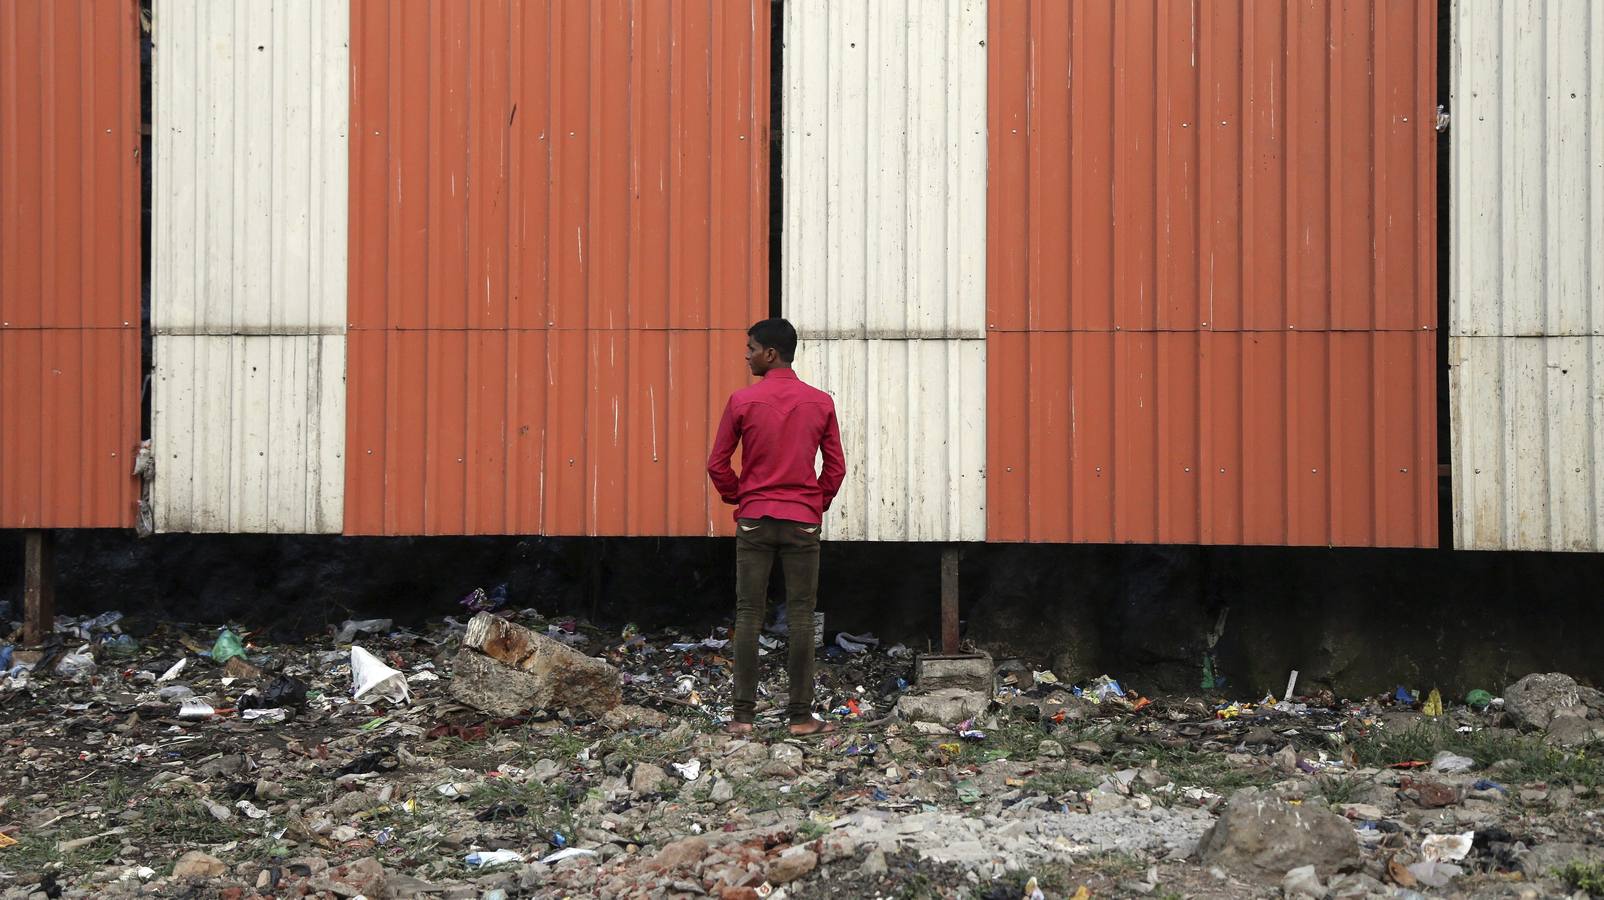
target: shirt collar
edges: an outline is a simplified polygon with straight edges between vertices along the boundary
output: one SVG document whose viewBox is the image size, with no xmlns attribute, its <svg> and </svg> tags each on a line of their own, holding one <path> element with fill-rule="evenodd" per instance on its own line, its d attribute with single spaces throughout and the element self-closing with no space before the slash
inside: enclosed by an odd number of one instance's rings
<svg viewBox="0 0 1604 900">
<path fill-rule="evenodd" d="M 798 377 L 793 369 L 789 368 L 775 368 L 767 371 L 764 376 L 764 379 L 774 378 L 796 380 Z"/>
</svg>

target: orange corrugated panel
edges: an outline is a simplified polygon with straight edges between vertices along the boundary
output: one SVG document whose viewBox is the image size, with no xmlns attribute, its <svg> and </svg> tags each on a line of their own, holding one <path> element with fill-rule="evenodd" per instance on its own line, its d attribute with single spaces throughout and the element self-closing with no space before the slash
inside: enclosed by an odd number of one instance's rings
<svg viewBox="0 0 1604 900">
<path fill-rule="evenodd" d="M 131 467 L 140 432 L 140 167 L 138 25 L 134 0 L 3 0 L 0 4 L 0 528 L 120 527 L 134 523 L 136 492 Z"/>
<path fill-rule="evenodd" d="M 643 3 L 623 1 L 493 0 L 479 4 L 352 1 L 351 251 L 346 532 L 360 534 L 524 533 L 622 535 L 701 535 L 730 532 L 729 512 L 707 486 L 703 465 L 727 393 L 744 384 L 744 329 L 767 311 L 768 14 L 767 0 Z"/>
<path fill-rule="evenodd" d="M 1322 0 L 1221 2 L 991 0 L 990 91 L 988 535 L 992 540 L 1403 546 L 1436 545 L 1435 4 Z"/>
</svg>

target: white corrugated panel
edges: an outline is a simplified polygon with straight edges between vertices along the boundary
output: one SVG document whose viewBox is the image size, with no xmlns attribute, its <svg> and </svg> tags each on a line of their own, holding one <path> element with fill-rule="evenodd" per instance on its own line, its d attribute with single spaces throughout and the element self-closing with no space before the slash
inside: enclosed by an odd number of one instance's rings
<svg viewBox="0 0 1604 900">
<path fill-rule="evenodd" d="M 339 335 L 157 336 L 153 418 L 153 446 L 158 454 L 153 508 L 159 531 L 337 533 L 342 526 L 345 426 L 345 340 Z"/>
<path fill-rule="evenodd" d="M 159 464 L 153 489 L 158 530 L 338 532 L 342 525 L 348 234 L 349 0 L 157 0 L 154 7 L 152 313 L 157 373 L 153 398 L 153 441 Z"/>
<path fill-rule="evenodd" d="M 1604 548 L 1604 485 L 1596 475 L 1604 470 L 1604 336 L 1557 337 L 1450 337 L 1455 523 L 1455 544 L 1462 549 L 1507 549 L 1593 551 Z"/>
<path fill-rule="evenodd" d="M 987 4 L 981 0 L 793 0 L 784 4 L 784 84 L 782 160 L 785 190 L 782 256 L 785 313 L 812 338 L 979 338 L 985 336 Z"/>
<path fill-rule="evenodd" d="M 915 340 L 805 340 L 795 362 L 802 379 L 833 395 L 849 472 L 840 495 L 824 519 L 826 540 L 909 541 L 979 541 L 985 539 L 986 344 L 984 340 Z"/>
<path fill-rule="evenodd" d="M 1604 320 L 1604 8 L 1588 0 L 1492 3 L 1456 0 L 1453 9 L 1450 235 L 1450 345 L 1455 531 L 1455 546 L 1469 549 L 1604 550 L 1601 493 L 1604 385 L 1599 370 Z"/>
</svg>

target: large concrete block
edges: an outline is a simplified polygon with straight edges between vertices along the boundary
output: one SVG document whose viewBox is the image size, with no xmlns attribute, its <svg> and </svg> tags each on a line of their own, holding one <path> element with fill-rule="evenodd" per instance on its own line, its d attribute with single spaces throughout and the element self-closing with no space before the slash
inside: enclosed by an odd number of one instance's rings
<svg viewBox="0 0 1604 900">
<path fill-rule="evenodd" d="M 452 695 L 466 704 L 496 715 L 515 715 L 533 708 L 577 707 L 598 716 L 621 704 L 620 676 L 618 670 L 604 661 L 589 657 L 561 643 L 488 613 L 480 613 L 471 620 L 454 668 L 451 686 Z"/>
</svg>

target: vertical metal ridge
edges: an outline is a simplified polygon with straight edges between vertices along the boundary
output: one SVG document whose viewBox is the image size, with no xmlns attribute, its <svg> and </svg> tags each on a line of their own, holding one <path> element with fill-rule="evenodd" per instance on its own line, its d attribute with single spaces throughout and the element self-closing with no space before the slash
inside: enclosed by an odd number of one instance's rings
<svg viewBox="0 0 1604 900">
<path fill-rule="evenodd" d="M 1429 95 L 1434 18 L 1412 8 L 1388 12 L 1411 17 L 1378 45 L 1378 23 L 1340 7 L 1197 5 L 1195 24 L 1185 7 L 1083 8 L 1055 21 L 1022 0 L 995 0 L 992 12 L 988 333 L 993 416 L 1011 402 L 996 392 L 1024 386 L 1031 399 L 1007 415 L 1027 420 L 988 426 L 991 471 L 988 533 L 1001 540 L 1423 545 L 1434 544 L 1432 403 L 1430 305 L 1412 296 L 1433 284 L 1415 258 L 1430 251 L 1434 207 L 1427 187 L 1435 135 L 1420 103 Z M 1112 142 L 1086 139 L 1086 126 L 1115 115 Z M 1076 63 L 1066 99 L 1054 101 L 1055 78 Z M 1068 231 L 1069 266 L 1044 236 Z M 1072 404 L 1072 425 L 1057 420 L 1060 398 Z M 1023 69 L 1012 61 L 1023 48 L 1034 54 Z M 1068 206 L 1067 230 L 1049 224 Z M 1365 147 L 1352 158 L 1347 135 Z M 1307 60 L 1294 52 L 1320 44 Z"/>
<path fill-rule="evenodd" d="M 134 523 L 135 484 L 129 472 L 139 437 L 139 169 L 138 33 L 134 5 L 62 0 L 0 5 L 0 235 L 0 528 L 128 527 Z"/>
<path fill-rule="evenodd" d="M 1600 394 L 1598 309 L 1604 294 L 1599 188 L 1604 179 L 1604 145 L 1597 131 L 1602 101 L 1593 58 L 1604 49 L 1604 24 L 1587 3 L 1507 4 L 1495 12 L 1462 0 L 1455 2 L 1452 68 L 1454 131 L 1449 206 L 1452 211 L 1450 292 L 1451 424 L 1456 547 L 1467 549 L 1599 550 L 1604 521 L 1599 492 Z"/>
</svg>

